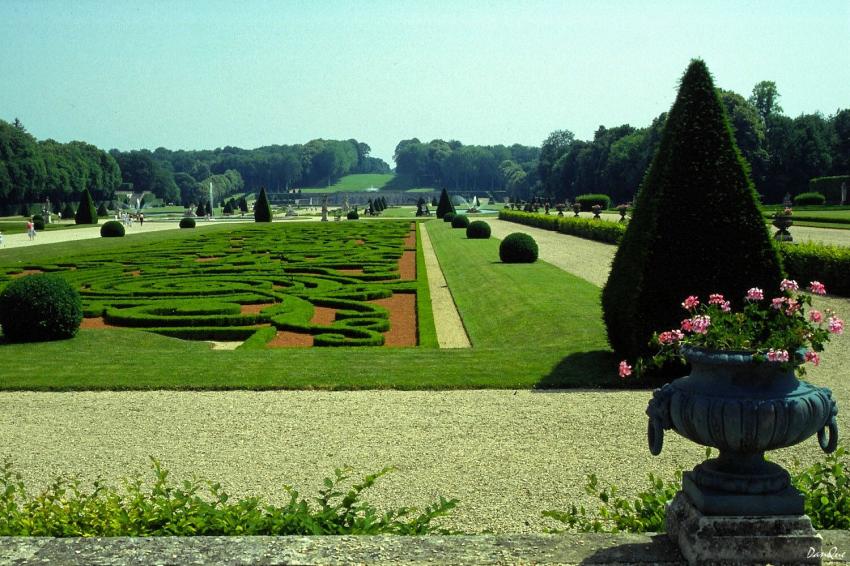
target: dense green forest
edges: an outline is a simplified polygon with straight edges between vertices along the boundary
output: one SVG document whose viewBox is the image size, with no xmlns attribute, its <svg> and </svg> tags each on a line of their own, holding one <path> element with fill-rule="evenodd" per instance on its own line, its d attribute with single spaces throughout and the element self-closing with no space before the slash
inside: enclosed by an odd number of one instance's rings
<svg viewBox="0 0 850 566">
<path fill-rule="evenodd" d="M 830 175 L 850 174 L 850 109 L 840 110 L 828 118 L 819 113 L 801 115 L 793 119 L 783 114 L 776 83 L 764 80 L 755 86 L 749 99 L 730 91 L 718 90 L 739 148 L 750 165 L 753 181 L 764 202 L 780 202 L 786 193 L 796 194 L 806 191 L 811 178 Z M 577 140 L 569 130 L 556 130 L 543 142 L 537 167 L 539 186 L 529 185 L 529 192 L 518 192 L 514 196 L 525 199 L 534 194 L 545 195 L 557 201 L 572 200 L 579 194 L 600 193 L 611 195 L 613 203 L 625 203 L 632 199 L 656 150 L 666 117 L 664 112 L 643 128 L 636 128 L 627 124 L 611 128 L 600 126 L 590 141 Z"/>
<path fill-rule="evenodd" d="M 370 146 L 356 140 L 313 140 L 303 144 L 266 146 L 250 150 L 229 146 L 212 150 L 171 150 L 161 147 L 154 150 L 104 151 L 84 142 L 59 143 L 53 140 L 37 141 L 17 119 L 11 124 L 0 119 L 0 213 L 18 209 L 19 203 L 37 203 L 49 198 L 57 210 L 61 203 L 78 201 L 80 191 L 87 187 L 97 202 L 112 200 L 119 187 L 151 192 L 165 203 L 199 204 L 207 200 L 211 183 L 216 201 L 237 193 L 256 192 L 262 185 L 272 191 L 330 185 L 349 173 L 390 173 L 390 167 L 383 160 L 370 156 Z M 538 148 L 520 145 L 479 146 L 438 139 L 425 143 L 415 138 L 400 141 L 395 149 L 396 177 L 387 188 L 429 187 L 468 192 L 504 191 L 517 200 L 540 195 L 560 202 L 587 193 L 609 194 L 615 204 L 631 201 L 656 150 L 666 118 L 664 112 L 641 129 L 628 124 L 612 127 L 600 126 L 591 140 L 578 140 L 569 129 L 554 130 Z M 785 194 L 805 192 L 812 177 L 850 174 L 850 108 L 826 117 L 820 113 L 787 117 L 779 103 L 780 94 L 774 82 L 758 82 L 748 99 L 732 91 L 719 90 L 738 146 L 750 165 L 753 181 L 766 202 L 780 202 Z"/>
</svg>

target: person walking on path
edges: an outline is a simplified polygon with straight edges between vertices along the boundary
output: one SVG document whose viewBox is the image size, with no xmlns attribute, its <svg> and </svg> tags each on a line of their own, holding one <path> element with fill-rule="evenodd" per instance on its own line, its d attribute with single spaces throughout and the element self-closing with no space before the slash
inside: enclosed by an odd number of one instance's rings
<svg viewBox="0 0 850 566">
<path fill-rule="evenodd" d="M 34 240 L 35 236 L 35 229 L 33 221 L 30 219 L 27 223 L 27 231 L 28 237 L 30 241 Z"/>
<path fill-rule="evenodd" d="M 144 223 L 144 215 L 143 213 L 139 213 L 138 218 L 140 227 L 142 227 Z"/>
</svg>

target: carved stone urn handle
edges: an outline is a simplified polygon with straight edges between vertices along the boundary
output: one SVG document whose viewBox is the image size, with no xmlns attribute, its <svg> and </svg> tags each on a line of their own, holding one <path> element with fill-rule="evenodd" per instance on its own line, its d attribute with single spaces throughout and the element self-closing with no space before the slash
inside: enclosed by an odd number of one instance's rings
<svg viewBox="0 0 850 566">
<path fill-rule="evenodd" d="M 824 426 L 817 433 L 818 442 L 822 450 L 828 454 L 836 450 L 839 436 L 837 422 L 836 418 L 838 411 L 836 402 L 832 398 L 830 389 L 822 388 L 831 406 L 829 418 Z"/>
<path fill-rule="evenodd" d="M 647 436 L 650 453 L 653 455 L 659 455 L 663 447 L 664 429 L 672 429 L 672 423 L 670 417 L 670 402 L 673 392 L 673 390 L 670 384 L 666 384 L 661 388 L 654 390 L 653 397 L 650 401 L 646 410 L 646 413 L 649 418 Z"/>
</svg>

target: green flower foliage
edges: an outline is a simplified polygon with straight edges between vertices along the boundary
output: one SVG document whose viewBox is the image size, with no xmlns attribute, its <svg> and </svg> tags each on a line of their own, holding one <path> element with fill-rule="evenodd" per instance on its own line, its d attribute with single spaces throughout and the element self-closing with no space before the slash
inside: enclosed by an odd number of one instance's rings
<svg viewBox="0 0 850 566">
<path fill-rule="evenodd" d="M 512 233 L 503 239 L 500 245 L 499 252 L 501 261 L 505 263 L 532 263 L 536 261 L 538 257 L 538 247 L 535 241 L 530 235 L 523 233 Z"/>
<path fill-rule="evenodd" d="M 10 282 L 0 294 L 0 323 L 5 339 L 11 342 L 25 342 L 44 341 L 69 338 L 75 335 L 83 317 L 80 295 L 68 282 L 56 275 L 37 274 L 23 277 Z"/>
<path fill-rule="evenodd" d="M 98 214 L 90 193 L 87 188 L 82 191 L 78 208 L 75 215 L 75 224 L 97 224 L 98 220 Z"/>
<path fill-rule="evenodd" d="M 438 205 L 437 206 L 436 214 L 437 218 L 443 219 L 449 213 L 455 214 L 456 212 L 455 208 L 452 204 L 450 198 L 446 189 L 444 188 L 441 192 Z"/>
<path fill-rule="evenodd" d="M 466 230 L 466 236 L 470 239 L 489 239 L 491 235 L 491 229 L 489 224 L 481 220 L 477 220 L 470 223 Z"/>
<path fill-rule="evenodd" d="M 212 231 L 166 242 L 152 250 L 143 244 L 116 252 L 104 251 L 70 265 L 30 265 L 26 268 L 58 270 L 61 277 L 80 290 L 85 316 L 102 316 L 110 324 L 190 340 L 250 340 L 248 347 L 262 347 L 282 330 L 312 335 L 316 346 L 381 346 L 390 324 L 388 310 L 371 302 L 391 297 L 395 293 L 417 293 L 418 281 L 400 281 L 398 267 L 410 229 L 410 221 L 387 221 L 378 223 L 356 223 L 265 225 L 255 224 L 231 231 Z M 312 320 L 317 306 L 335 309 L 335 319 L 327 324 L 314 324 Z"/>
<path fill-rule="evenodd" d="M 468 227 L 470 223 L 469 219 L 466 215 L 462 214 L 458 214 L 453 217 L 451 221 L 452 228 L 464 228 L 464 229 Z"/>
<path fill-rule="evenodd" d="M 264 187 L 262 187 L 259 195 L 254 205 L 254 216 L 256 222 L 272 222 L 272 213 L 269 201 Z"/>
<path fill-rule="evenodd" d="M 115 220 L 111 220 L 106 222 L 102 225 L 100 229 L 100 233 L 101 237 L 123 237 L 125 234 L 125 229 L 122 223 Z"/>
<path fill-rule="evenodd" d="M 7 460 L 0 470 L 0 536 L 92 537 L 139 536 L 201 536 L 366 535 L 389 534 L 398 535 L 451 534 L 431 524 L 434 520 L 449 513 L 458 501 L 441 498 L 420 511 L 411 506 L 380 512 L 362 499 L 363 493 L 394 468 L 386 468 L 357 482 L 350 482 L 351 469 L 336 469 L 333 477 L 326 478 L 315 499 L 304 498 L 292 487 L 284 486 L 288 501 L 280 506 L 270 505 L 257 496 L 233 500 L 219 484 L 197 478 L 178 483 L 168 480 L 169 473 L 152 457 L 153 484 L 148 488 L 140 478 L 126 480 L 124 489 L 117 490 L 95 481 L 92 489 L 86 490 L 78 479 L 57 478 L 47 489 L 37 495 L 31 495 L 21 477 Z"/>
<path fill-rule="evenodd" d="M 711 293 L 721 293 L 730 297 L 742 298 L 750 287 L 773 288 L 783 277 L 781 262 L 757 206 L 757 197 L 748 173 L 748 167 L 735 144 L 728 120 L 705 63 L 694 59 L 683 76 L 677 98 L 669 113 L 658 150 L 637 195 L 633 214 L 614 259 L 608 281 L 602 293 L 603 312 L 610 344 L 620 357 L 634 359 L 651 354 L 648 344 L 654 330 L 677 327 L 681 319 L 680 304 L 687 295 L 707 296 Z"/>
</svg>

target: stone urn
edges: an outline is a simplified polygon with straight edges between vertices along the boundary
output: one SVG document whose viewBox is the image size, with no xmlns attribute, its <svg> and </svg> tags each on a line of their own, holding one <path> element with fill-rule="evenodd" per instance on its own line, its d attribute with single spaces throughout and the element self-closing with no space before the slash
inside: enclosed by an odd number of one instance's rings
<svg viewBox="0 0 850 566">
<path fill-rule="evenodd" d="M 793 238 L 788 230 L 793 224 L 792 216 L 788 215 L 778 215 L 773 218 L 772 225 L 778 229 L 774 237 L 775 240 L 783 242 L 789 242 L 793 241 Z"/>
<path fill-rule="evenodd" d="M 581 210 L 581 204 L 577 203 L 572 204 L 572 208 L 575 217 L 579 217 L 579 213 Z"/>
<path fill-rule="evenodd" d="M 594 216 L 593 217 L 594 220 L 601 220 L 601 216 L 600 215 L 602 208 L 600 205 L 593 205 L 591 209 Z"/>
<path fill-rule="evenodd" d="M 655 391 L 647 409 L 649 418 L 648 439 L 651 453 L 656 456 L 662 450 L 664 430 L 672 430 L 696 443 L 718 449 L 719 456 L 697 465 L 690 477 L 695 487 L 728 494 L 763 495 L 785 493 L 790 487 L 790 476 L 780 465 L 763 460 L 765 451 L 795 445 L 816 434 L 821 448 L 829 454 L 837 447 L 838 433 L 836 419 L 837 407 L 829 389 L 817 387 L 797 379 L 792 366 L 774 362 L 755 362 L 751 353 L 704 350 L 685 346 L 681 351 L 692 367 L 691 374 L 667 384 Z M 738 514 L 734 505 L 711 504 L 711 500 L 686 490 L 699 508 L 710 514 Z M 802 500 L 794 496 L 780 505 L 782 498 L 775 498 L 767 514 L 802 513 Z M 749 507 L 740 511 L 754 511 Z"/>
</svg>

